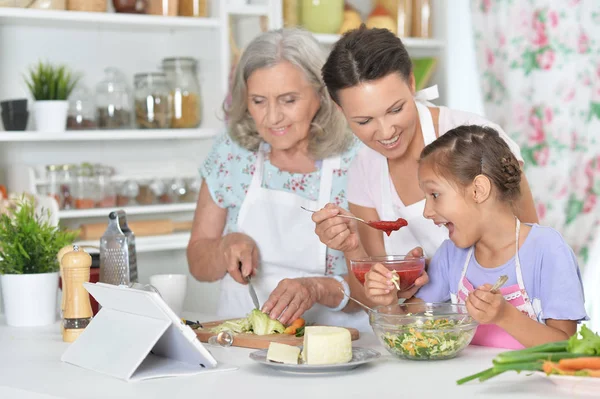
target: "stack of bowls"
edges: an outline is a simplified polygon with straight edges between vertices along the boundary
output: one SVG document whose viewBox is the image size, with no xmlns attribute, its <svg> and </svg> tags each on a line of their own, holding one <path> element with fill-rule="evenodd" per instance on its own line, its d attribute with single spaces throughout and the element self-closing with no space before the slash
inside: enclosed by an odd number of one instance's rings
<svg viewBox="0 0 600 399">
<path fill-rule="evenodd" d="M 24 131 L 27 125 L 29 114 L 27 108 L 27 99 L 15 99 L 13 100 L 8 100 L 0 102 L 2 122 L 6 131 Z"/>
</svg>

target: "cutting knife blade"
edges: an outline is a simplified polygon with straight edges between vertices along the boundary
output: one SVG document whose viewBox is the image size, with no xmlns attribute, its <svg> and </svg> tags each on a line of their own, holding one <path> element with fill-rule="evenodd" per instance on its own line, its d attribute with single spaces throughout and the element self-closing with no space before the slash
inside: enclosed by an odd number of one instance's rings
<svg viewBox="0 0 600 399">
<path fill-rule="evenodd" d="M 260 304 L 255 290 L 252 284 L 251 280 L 251 276 L 246 276 L 245 279 L 248 284 L 249 293 L 250 295 L 255 308 L 259 310 L 260 310 Z M 239 261 L 239 266 L 241 272 L 242 267 L 242 263 L 240 262 Z"/>
</svg>

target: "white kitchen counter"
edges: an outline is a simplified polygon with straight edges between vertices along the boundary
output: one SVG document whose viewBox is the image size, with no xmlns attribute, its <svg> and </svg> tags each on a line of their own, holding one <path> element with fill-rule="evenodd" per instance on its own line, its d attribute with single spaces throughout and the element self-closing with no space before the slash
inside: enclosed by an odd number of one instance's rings
<svg viewBox="0 0 600 399">
<path fill-rule="evenodd" d="M 432 362 L 404 361 L 393 358 L 378 343 L 373 333 L 363 335 L 354 345 L 374 348 L 383 355 L 379 360 L 339 375 L 308 376 L 283 373 L 253 362 L 247 355 L 253 350 L 241 348 L 224 348 L 208 346 L 218 361 L 239 367 L 236 371 L 218 372 L 188 377 L 166 378 L 129 383 L 61 362 L 60 357 L 69 344 L 62 342 L 59 324 L 40 328 L 10 328 L 0 314 L 0 399 L 28 399 L 141 398 L 145 399 L 156 398 L 229 398 L 233 399 L 266 398 L 375 398 L 437 398 L 541 398 L 545 399 L 574 396 L 560 394 L 551 382 L 539 376 L 509 373 L 484 383 L 476 382 L 461 386 L 456 385 L 455 380 L 490 367 L 492 359 L 500 350 L 471 346 L 455 359 Z M 214 317 L 194 315 L 193 320 L 214 320 Z"/>
</svg>

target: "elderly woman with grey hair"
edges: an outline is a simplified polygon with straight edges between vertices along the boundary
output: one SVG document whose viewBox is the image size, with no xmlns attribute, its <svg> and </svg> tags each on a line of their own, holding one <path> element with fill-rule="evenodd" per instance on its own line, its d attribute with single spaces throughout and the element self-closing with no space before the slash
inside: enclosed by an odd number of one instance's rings
<svg viewBox="0 0 600 399">
<path fill-rule="evenodd" d="M 244 51 L 234 74 L 231 105 L 225 108 L 228 118 L 228 133 L 217 139 L 201 170 L 203 181 L 195 213 L 193 229 L 187 251 L 190 273 L 200 281 L 221 281 L 218 314 L 223 318 L 242 317 L 255 307 L 246 286 L 250 276 L 263 311 L 286 325 L 302 315 L 309 322 L 368 329 L 368 318 L 342 292 L 365 300 L 364 289 L 348 269 L 342 253 L 325 247 L 314 233 L 314 225 L 309 214 L 300 208 L 319 209 L 330 201 L 346 208 L 346 171 L 359 146 L 325 88 L 320 73 L 326 57 L 320 46 L 309 32 L 297 29 L 283 29 L 264 33 L 253 40 Z"/>
</svg>

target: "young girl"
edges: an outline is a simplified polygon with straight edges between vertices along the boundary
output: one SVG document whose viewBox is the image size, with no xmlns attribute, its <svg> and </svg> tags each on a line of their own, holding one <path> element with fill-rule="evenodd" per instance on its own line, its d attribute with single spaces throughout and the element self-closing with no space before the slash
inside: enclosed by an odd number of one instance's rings
<svg viewBox="0 0 600 399">
<path fill-rule="evenodd" d="M 506 143 L 493 128 L 470 125 L 456 127 L 425 147 L 421 153 L 418 172 L 419 184 L 426 197 L 424 217 L 433 221 L 436 225 L 448 227 L 450 240 L 444 242 L 431 260 L 428 270 L 430 282 L 417 292 L 416 297 L 426 302 L 442 302 L 465 303 L 469 314 L 480 323 L 472 343 L 478 345 L 515 349 L 566 339 L 576 332 L 577 322 L 588 319 L 584 307 L 584 295 L 576 258 L 568 245 L 556 230 L 536 224 L 523 224 L 515 217 L 514 204 L 519 202 L 521 174 L 518 162 Z M 391 304 L 397 301 L 389 270 L 378 264 L 366 276 L 365 288 L 367 296 L 376 303 Z M 510 278 L 499 291 L 490 291 L 494 283 L 503 274 Z"/>
</svg>

